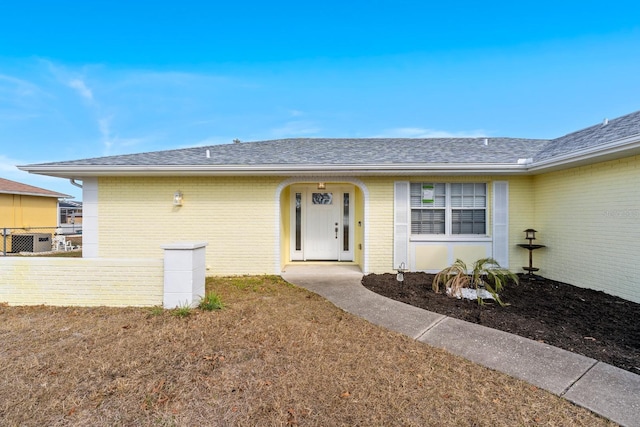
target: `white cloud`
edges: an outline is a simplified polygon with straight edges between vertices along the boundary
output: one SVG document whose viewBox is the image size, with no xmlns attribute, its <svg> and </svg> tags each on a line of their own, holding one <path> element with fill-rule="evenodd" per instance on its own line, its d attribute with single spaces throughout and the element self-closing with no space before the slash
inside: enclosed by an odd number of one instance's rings
<svg viewBox="0 0 640 427">
<path fill-rule="evenodd" d="M 94 99 L 93 91 L 89 87 L 82 76 L 96 68 L 92 66 L 85 66 L 79 69 L 72 69 L 45 59 L 40 59 L 39 62 L 45 66 L 49 74 L 53 76 L 58 83 L 73 89 L 83 98 L 93 103 Z"/>
<path fill-rule="evenodd" d="M 101 118 L 97 120 L 99 129 L 102 139 L 106 151 L 109 152 L 113 144 L 110 127 L 110 118 Z"/>
<path fill-rule="evenodd" d="M 0 74 L 0 93 L 9 93 L 13 95 L 22 97 L 26 96 L 30 96 L 35 94 L 40 91 L 38 86 L 26 80 L 21 79 L 17 78 L 7 75 Z"/>
<path fill-rule="evenodd" d="M 91 90 L 87 86 L 83 80 L 77 78 L 69 81 L 67 85 L 74 89 L 84 98 L 90 101 L 93 101 L 93 94 Z"/>
<path fill-rule="evenodd" d="M 48 95 L 39 86 L 25 79 L 18 78 L 5 74 L 0 74 L 0 122 L 6 122 L 27 121 L 38 117 L 42 114 L 43 108 L 46 108 Z"/>
<path fill-rule="evenodd" d="M 408 127 L 403 128 L 397 128 L 384 131 L 381 135 L 377 135 L 377 137 L 390 138 L 390 137 L 401 138 L 470 138 L 487 136 L 487 132 L 483 130 L 464 131 L 454 132 L 425 128 Z"/>
<path fill-rule="evenodd" d="M 98 126 L 101 137 L 101 140 L 104 146 L 104 155 L 110 155 L 115 154 L 120 148 L 135 146 L 143 143 L 149 140 L 151 138 L 122 138 L 113 132 L 111 123 L 112 121 L 112 117 L 104 117 L 98 119 Z"/>
</svg>

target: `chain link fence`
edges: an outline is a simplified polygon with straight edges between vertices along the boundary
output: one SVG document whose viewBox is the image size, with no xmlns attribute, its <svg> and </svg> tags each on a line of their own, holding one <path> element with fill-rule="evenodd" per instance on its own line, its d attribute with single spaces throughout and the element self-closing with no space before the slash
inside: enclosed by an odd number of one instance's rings
<svg viewBox="0 0 640 427">
<path fill-rule="evenodd" d="M 30 254 L 45 253 L 57 251 L 67 251 L 79 249 L 82 244 L 82 236 L 80 228 L 65 226 L 63 227 L 41 227 L 19 228 L 0 228 L 0 253 L 4 256 L 18 254 Z"/>
</svg>

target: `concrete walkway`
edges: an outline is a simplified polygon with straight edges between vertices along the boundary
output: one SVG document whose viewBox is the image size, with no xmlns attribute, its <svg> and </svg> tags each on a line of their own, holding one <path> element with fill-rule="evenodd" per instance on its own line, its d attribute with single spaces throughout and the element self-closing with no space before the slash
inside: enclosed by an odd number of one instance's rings
<svg viewBox="0 0 640 427">
<path fill-rule="evenodd" d="M 358 266 L 323 264 L 287 265 L 281 276 L 287 281 L 321 295 L 344 310 L 385 328 L 396 331 L 433 346 L 442 348 L 476 363 L 523 380 L 553 393 L 624 426 L 640 426 L 640 376 L 584 356 L 542 343 L 421 309 L 373 293 L 361 285 L 362 274 Z"/>
</svg>

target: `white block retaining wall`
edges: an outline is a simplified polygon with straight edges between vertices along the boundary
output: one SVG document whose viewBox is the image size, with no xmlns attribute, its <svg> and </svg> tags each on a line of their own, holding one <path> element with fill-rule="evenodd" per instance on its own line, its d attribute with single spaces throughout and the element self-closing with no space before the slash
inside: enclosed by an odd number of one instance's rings
<svg viewBox="0 0 640 427">
<path fill-rule="evenodd" d="M 0 257 L 0 302 L 12 305 L 97 306 L 150 306 L 163 305 L 166 309 L 186 305 L 195 306 L 204 295 L 205 283 L 205 243 L 178 243 L 163 246 L 165 254 L 165 259 L 75 258 L 33 257 Z"/>
</svg>

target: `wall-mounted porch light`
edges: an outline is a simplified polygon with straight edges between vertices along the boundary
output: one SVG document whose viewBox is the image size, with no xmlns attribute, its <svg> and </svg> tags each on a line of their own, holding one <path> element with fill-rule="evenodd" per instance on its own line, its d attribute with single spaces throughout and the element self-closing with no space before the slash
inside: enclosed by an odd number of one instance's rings
<svg viewBox="0 0 640 427">
<path fill-rule="evenodd" d="M 183 202 L 183 195 L 181 191 L 179 190 L 175 192 L 173 196 L 173 205 L 176 206 L 182 206 Z"/>
</svg>

